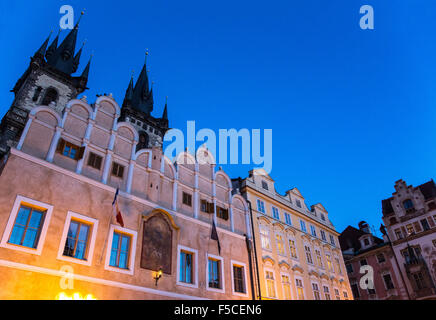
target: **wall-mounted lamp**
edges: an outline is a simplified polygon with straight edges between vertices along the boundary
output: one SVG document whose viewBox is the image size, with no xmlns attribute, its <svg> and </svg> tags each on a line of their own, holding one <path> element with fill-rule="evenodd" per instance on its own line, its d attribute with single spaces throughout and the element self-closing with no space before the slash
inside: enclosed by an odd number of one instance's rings
<svg viewBox="0 0 436 320">
<path fill-rule="evenodd" d="M 159 280 L 162 276 L 163 270 L 162 272 L 162 268 L 159 268 L 159 270 L 155 272 L 154 273 L 153 278 L 155 281 L 155 285 L 157 286 Z"/>
</svg>

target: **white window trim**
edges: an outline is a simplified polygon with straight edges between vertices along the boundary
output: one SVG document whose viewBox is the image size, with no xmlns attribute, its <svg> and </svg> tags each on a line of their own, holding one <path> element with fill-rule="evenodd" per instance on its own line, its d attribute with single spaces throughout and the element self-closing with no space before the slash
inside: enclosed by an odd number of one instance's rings
<svg viewBox="0 0 436 320">
<path fill-rule="evenodd" d="M 292 291 L 292 280 L 290 274 L 286 272 L 280 272 L 280 281 L 282 289 L 283 299 L 286 299 L 285 289 L 283 284 L 282 277 L 283 275 L 288 277 L 289 281 L 289 289 L 291 297 L 290 300 L 294 300 L 293 294 Z"/>
<path fill-rule="evenodd" d="M 264 267 L 264 273 L 265 285 L 265 289 L 266 297 L 270 299 L 278 299 L 277 288 L 277 283 L 274 270 L 272 268 L 268 268 Z M 265 273 L 270 272 L 273 274 L 274 280 L 273 278 L 274 284 L 275 297 L 272 297 L 268 296 L 268 289 L 267 280 L 268 280 L 266 276 L 267 274 Z"/>
<path fill-rule="evenodd" d="M 259 230 L 260 235 L 261 249 L 270 252 L 272 252 L 273 248 L 272 246 L 271 235 L 270 229 L 266 226 L 262 225 L 260 225 Z M 264 248 L 263 245 L 262 240 L 263 234 L 262 236 L 262 231 L 266 231 L 268 233 L 269 247 L 271 248 Z"/>
<path fill-rule="evenodd" d="M 294 281 L 296 293 L 296 299 L 300 300 L 299 299 L 298 292 L 298 287 L 296 283 L 296 281 L 298 278 L 301 282 L 303 286 L 302 288 L 303 290 L 304 299 L 302 300 L 306 300 L 307 298 L 306 290 L 305 287 L 303 278 L 299 276 L 294 276 Z"/>
<path fill-rule="evenodd" d="M 286 243 L 285 238 L 286 240 L 286 236 L 280 232 L 275 232 L 275 238 L 277 254 L 282 257 L 287 257 Z M 279 251 L 279 243 L 277 239 L 277 235 L 281 237 L 282 241 L 283 251 L 285 252 L 281 253 Z"/>
<path fill-rule="evenodd" d="M 17 195 L 8 220 L 2 239 L 0 245 L 2 247 L 27 253 L 41 255 L 47 232 L 50 222 L 53 210 L 53 206 L 45 203 L 41 202 L 19 195 Z M 47 210 L 46 211 L 42 227 L 37 246 L 35 249 L 13 244 L 8 243 L 19 209 L 22 204 L 43 209 Z"/>
<path fill-rule="evenodd" d="M 300 262 L 299 260 L 299 256 L 298 251 L 297 241 L 295 237 L 288 236 L 287 239 L 287 244 L 289 252 L 289 258 L 295 261 Z M 289 241 L 290 240 L 294 241 L 295 247 L 296 258 L 295 256 L 294 258 L 291 254 L 290 246 Z"/>
<path fill-rule="evenodd" d="M 256 198 L 256 207 L 257 211 L 261 213 L 266 215 L 267 213 L 265 207 L 265 203 L 262 199 Z M 259 207 L 258 201 L 259 201 L 263 204 L 262 205 L 264 212 L 261 211 Z"/>
<path fill-rule="evenodd" d="M 179 285 L 192 288 L 198 288 L 198 250 L 193 249 L 185 246 L 179 245 L 178 244 L 177 253 L 177 271 L 176 275 L 177 277 L 176 284 Z M 194 269 L 193 272 L 193 283 L 186 283 L 179 280 L 180 278 L 180 254 L 182 250 L 188 252 L 192 254 L 194 259 L 193 264 Z"/>
<path fill-rule="evenodd" d="M 111 225 L 109 233 L 109 240 L 107 246 L 105 264 L 104 268 L 107 270 L 127 274 L 132 275 L 134 274 L 135 258 L 136 249 L 137 243 L 137 232 L 132 230 L 121 227 L 117 225 Z M 111 266 L 110 265 L 110 259 L 112 247 L 113 237 L 115 231 L 126 234 L 131 236 L 129 258 L 129 262 L 128 269 L 123 269 Z"/>
<path fill-rule="evenodd" d="M 231 277 L 232 291 L 233 295 L 244 297 L 248 297 L 248 290 L 247 273 L 247 269 L 246 264 L 235 260 L 231 260 Z M 235 292 L 234 283 L 234 277 L 233 266 L 235 265 L 241 267 L 243 267 L 244 273 L 244 285 L 245 293 Z"/>
<path fill-rule="evenodd" d="M 95 242 L 97 233 L 98 225 L 98 220 L 70 211 L 69 210 L 65 221 L 64 228 L 61 239 L 57 259 L 59 260 L 90 266 L 92 262 L 95 246 Z M 83 260 L 71 257 L 65 256 L 63 254 L 64 249 L 67 236 L 70 225 L 72 218 L 76 218 L 77 220 L 81 220 L 92 224 L 91 233 L 89 239 L 87 260 Z"/>
<path fill-rule="evenodd" d="M 211 291 L 222 293 L 225 293 L 225 288 L 224 269 L 224 261 L 223 257 L 217 256 L 212 254 L 206 253 L 206 290 Z M 221 267 L 220 274 L 222 282 L 222 288 L 220 289 L 214 288 L 210 288 L 209 285 L 209 267 L 208 269 L 209 262 L 209 258 L 210 258 L 221 261 L 220 262 Z"/>
<path fill-rule="evenodd" d="M 318 292 L 320 296 L 320 300 L 324 300 L 323 297 L 323 296 L 321 292 L 320 283 L 316 281 L 311 281 L 311 290 L 313 294 L 313 299 L 316 300 L 315 295 L 315 291 L 313 289 L 313 284 L 316 284 L 318 287 Z"/>
</svg>

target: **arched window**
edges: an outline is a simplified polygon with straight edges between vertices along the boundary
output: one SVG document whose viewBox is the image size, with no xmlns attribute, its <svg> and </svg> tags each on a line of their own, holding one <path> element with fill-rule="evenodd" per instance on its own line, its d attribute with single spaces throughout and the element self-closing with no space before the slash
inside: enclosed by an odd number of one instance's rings
<svg viewBox="0 0 436 320">
<path fill-rule="evenodd" d="M 58 97 L 58 93 L 54 88 L 51 88 L 47 89 L 44 97 L 41 104 L 43 105 L 47 105 L 47 106 L 52 102 L 57 102 Z"/>
<path fill-rule="evenodd" d="M 404 201 L 403 204 L 403 205 L 406 210 L 413 209 L 414 206 L 412 200 L 408 199 Z"/>
<path fill-rule="evenodd" d="M 138 143 L 136 147 L 136 152 L 142 149 L 146 149 L 148 146 L 149 142 L 149 138 L 148 134 L 143 131 L 142 130 L 139 134 L 139 139 Z"/>
</svg>

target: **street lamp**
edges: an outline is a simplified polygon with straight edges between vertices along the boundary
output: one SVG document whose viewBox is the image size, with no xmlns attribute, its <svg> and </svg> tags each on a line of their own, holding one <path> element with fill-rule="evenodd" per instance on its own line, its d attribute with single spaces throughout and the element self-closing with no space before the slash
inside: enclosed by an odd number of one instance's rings
<svg viewBox="0 0 436 320">
<path fill-rule="evenodd" d="M 159 268 L 159 270 L 155 272 L 154 273 L 153 278 L 155 281 L 155 285 L 157 286 L 159 280 L 162 276 L 163 273 L 162 268 Z"/>
</svg>

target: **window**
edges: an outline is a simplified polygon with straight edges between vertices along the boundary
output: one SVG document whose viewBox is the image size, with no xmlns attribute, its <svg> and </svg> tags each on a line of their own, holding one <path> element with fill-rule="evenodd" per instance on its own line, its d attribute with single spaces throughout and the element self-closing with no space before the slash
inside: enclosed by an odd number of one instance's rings
<svg viewBox="0 0 436 320">
<path fill-rule="evenodd" d="M 304 289 L 303 284 L 301 279 L 296 279 L 296 283 L 297 295 L 298 300 L 304 300 Z"/>
<path fill-rule="evenodd" d="M 228 209 L 227 209 L 217 206 L 217 217 L 222 219 L 224 220 L 228 220 L 229 218 Z"/>
<path fill-rule="evenodd" d="M 341 276 L 342 275 L 342 271 L 339 258 L 335 258 L 335 263 L 337 274 L 338 272 Z"/>
<path fill-rule="evenodd" d="M 112 169 L 112 175 L 119 178 L 123 178 L 124 168 L 125 167 L 115 162 L 113 162 Z"/>
<path fill-rule="evenodd" d="M 312 283 L 312 287 L 315 301 L 316 300 L 321 300 L 318 284 L 314 283 Z"/>
<path fill-rule="evenodd" d="M 326 235 L 324 231 L 322 230 L 320 230 L 322 240 L 327 241 L 326 239 Z"/>
<path fill-rule="evenodd" d="M 114 231 L 113 235 L 111 252 L 110 261 L 110 266 L 117 267 L 123 269 L 128 269 L 129 262 L 128 259 L 130 250 L 131 242 L 131 236 L 129 235 Z"/>
<path fill-rule="evenodd" d="M 326 220 L 324 215 L 325 214 L 321 213 L 321 218 L 324 222 Z"/>
<path fill-rule="evenodd" d="M 389 289 L 394 289 L 394 285 L 390 274 L 386 274 L 384 275 L 383 276 L 383 280 L 385 284 L 386 288 L 386 289 L 391 290 Z"/>
<path fill-rule="evenodd" d="M 335 294 L 335 296 L 336 300 L 340 300 L 340 295 L 339 290 L 335 288 L 334 290 Z"/>
<path fill-rule="evenodd" d="M 309 246 L 305 246 L 305 251 L 306 255 L 307 263 L 312 264 L 313 264 L 312 256 L 311 254 L 311 250 Z"/>
<path fill-rule="evenodd" d="M 333 235 L 329 235 L 330 239 L 330 242 L 332 246 L 335 246 L 335 241 Z"/>
<path fill-rule="evenodd" d="M 53 207 L 44 203 L 20 196 L 17 196 L 13 206 L 2 239 L 1 237 L 0 247 L 16 250 L 28 253 L 40 255 L 41 253 L 51 216 Z"/>
<path fill-rule="evenodd" d="M 408 224 L 407 226 L 406 224 L 407 235 L 409 236 L 414 234 L 415 232 L 412 224 Z"/>
<path fill-rule="evenodd" d="M 223 271 L 222 258 L 216 256 L 208 255 L 208 269 L 207 267 L 208 273 L 207 271 L 208 278 L 207 276 L 208 289 L 217 290 L 221 292 L 225 291 L 224 290 L 223 279 Z"/>
<path fill-rule="evenodd" d="M 348 300 L 348 293 L 345 291 L 343 291 L 343 295 L 345 300 Z"/>
<path fill-rule="evenodd" d="M 376 295 L 376 292 L 374 288 L 372 289 L 368 288 L 367 291 L 368 291 L 368 295 Z"/>
<path fill-rule="evenodd" d="M 351 263 L 347 263 L 346 266 L 347 273 L 353 273 L 353 267 Z"/>
<path fill-rule="evenodd" d="M 278 253 L 278 254 L 282 255 L 286 255 L 285 254 L 284 242 L 282 236 L 278 234 L 276 234 L 277 249 Z"/>
<path fill-rule="evenodd" d="M 178 267 L 177 274 L 177 285 L 181 285 L 184 286 L 197 288 L 197 283 L 198 283 L 197 279 L 198 275 L 197 270 L 197 252 L 199 251 L 184 246 L 178 245 L 178 252 L 177 263 Z"/>
<path fill-rule="evenodd" d="M 8 243 L 16 245 L 35 249 L 37 246 L 39 237 L 44 219 L 45 211 L 40 210 L 27 206 L 21 205 L 17 215 L 15 221 Z"/>
<path fill-rule="evenodd" d="M 192 195 L 185 192 L 183 192 L 183 197 L 182 201 L 183 199 L 182 203 L 188 206 L 192 206 Z"/>
<path fill-rule="evenodd" d="M 433 246 L 436 247 L 436 239 L 434 240 L 432 240 Z"/>
<path fill-rule="evenodd" d="M 307 232 L 306 225 L 304 221 L 302 220 L 300 220 L 300 225 L 301 231 L 306 232 Z"/>
<path fill-rule="evenodd" d="M 261 228 L 260 232 L 261 234 L 261 240 L 262 248 L 264 249 L 271 250 L 271 247 L 269 233 L 265 228 Z"/>
<path fill-rule="evenodd" d="M 85 147 L 80 147 L 64 140 L 64 139 L 60 138 L 57 147 L 56 152 L 61 154 L 74 160 L 79 160 L 83 158 Z"/>
<path fill-rule="evenodd" d="M 401 230 L 402 229 L 397 228 L 399 229 L 395 229 L 395 233 L 397 240 L 402 239 L 403 239 L 403 234 Z"/>
<path fill-rule="evenodd" d="M 417 272 L 419 273 L 413 273 L 413 279 L 415 283 L 418 290 L 420 290 L 426 288 L 426 287 L 423 276 L 421 272 Z"/>
<path fill-rule="evenodd" d="M 278 220 L 280 220 L 279 210 L 275 207 L 272 207 L 273 217 Z"/>
<path fill-rule="evenodd" d="M 408 200 L 403 201 L 403 206 L 406 210 L 407 211 L 414 208 L 414 207 L 413 203 L 411 199 L 406 199 Z"/>
<path fill-rule="evenodd" d="M 267 288 L 267 293 L 268 297 L 272 298 L 276 298 L 275 285 L 274 275 L 272 271 L 267 271 L 266 269 L 265 273 Z"/>
<path fill-rule="evenodd" d="M 264 181 L 262 181 L 262 188 L 266 190 L 268 190 L 268 184 Z"/>
<path fill-rule="evenodd" d="M 323 286 L 324 293 L 325 299 L 326 300 L 331 300 L 330 294 L 329 291 L 329 287 L 327 286 Z"/>
<path fill-rule="evenodd" d="M 98 170 L 100 170 L 102 162 L 102 157 L 94 153 L 90 152 L 88 159 L 88 166 L 89 166 Z"/>
<path fill-rule="evenodd" d="M 128 274 L 133 275 L 135 262 L 136 241 L 137 237 L 137 232 L 121 227 L 117 225 L 111 225 L 109 232 L 111 236 L 108 243 L 106 257 L 105 265 L 105 269 L 108 270 Z"/>
<path fill-rule="evenodd" d="M 300 209 L 301 207 L 301 201 L 298 199 L 296 199 L 296 204 Z"/>
<path fill-rule="evenodd" d="M 376 258 L 377 256 L 377 259 L 378 263 L 382 263 L 386 261 L 385 257 L 383 253 L 378 253 L 380 254 L 377 254 Z"/>
<path fill-rule="evenodd" d="M 264 202 L 258 199 L 257 200 L 257 210 L 260 212 L 265 214 L 265 211 Z"/>
<path fill-rule="evenodd" d="M 316 237 L 317 235 L 316 234 L 316 230 L 314 226 L 310 225 L 310 228 L 312 236 Z"/>
<path fill-rule="evenodd" d="M 290 214 L 285 212 L 284 214 L 285 218 L 285 220 L 286 224 L 291 225 L 292 225 L 292 222 Z"/>
<path fill-rule="evenodd" d="M 71 220 L 65 245 L 63 255 L 66 256 L 71 257 L 82 260 L 87 260 L 87 251 L 90 231 L 92 226 L 89 224 L 84 222 Z"/>
<path fill-rule="evenodd" d="M 46 91 L 45 95 L 41 103 L 41 105 L 47 106 L 50 105 L 51 102 L 56 102 L 58 98 L 58 92 L 53 88 L 48 88 Z"/>
<path fill-rule="evenodd" d="M 286 300 L 290 300 L 292 299 L 291 294 L 290 282 L 289 277 L 288 275 L 283 275 L 282 273 L 281 277 L 282 281 L 282 285 L 284 294 L 284 299 Z"/>
<path fill-rule="evenodd" d="M 429 230 L 430 228 L 428 221 L 425 219 L 424 219 L 420 221 L 423 229 L 425 231 Z"/>
<path fill-rule="evenodd" d="M 233 289 L 233 293 L 237 295 L 247 296 L 246 283 L 246 271 L 245 273 L 246 268 L 245 264 L 239 262 L 233 261 L 231 263 L 232 267 Z"/>
<path fill-rule="evenodd" d="M 35 90 L 34 95 L 32 99 L 33 102 L 36 102 L 38 99 L 41 93 L 42 89 L 42 87 L 38 86 Z"/>
<path fill-rule="evenodd" d="M 91 265 L 96 236 L 96 233 L 98 225 L 98 220 L 72 212 L 68 212 L 65 223 L 57 258 L 60 260 L 68 261 L 86 265 Z M 112 248 L 111 244 L 107 249 Z"/>
<path fill-rule="evenodd" d="M 289 241 L 289 245 L 290 253 L 291 257 L 296 259 L 297 257 L 297 253 L 296 248 L 295 241 L 290 239 Z"/>
<path fill-rule="evenodd" d="M 328 271 L 329 271 L 333 272 L 333 268 L 331 258 L 332 257 L 328 254 L 325 255 L 327 266 Z"/>
<path fill-rule="evenodd" d="M 201 211 L 207 213 L 214 213 L 214 204 L 213 202 L 209 202 L 206 200 L 201 200 Z"/>
<path fill-rule="evenodd" d="M 321 254 L 320 250 L 315 250 L 316 257 L 317 263 L 319 267 L 323 268 L 323 266 Z"/>
<path fill-rule="evenodd" d="M 360 265 L 363 266 L 368 264 L 366 259 L 362 259 L 361 261 L 360 259 Z"/>
<path fill-rule="evenodd" d="M 364 239 L 364 244 L 365 246 L 369 246 L 370 244 L 369 239 L 367 238 Z"/>
<path fill-rule="evenodd" d="M 359 289 L 357 283 L 353 283 L 349 286 L 351 286 L 352 292 L 355 299 L 356 299 L 360 298 L 360 294 Z"/>
</svg>

